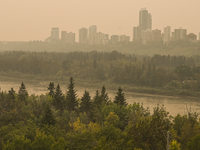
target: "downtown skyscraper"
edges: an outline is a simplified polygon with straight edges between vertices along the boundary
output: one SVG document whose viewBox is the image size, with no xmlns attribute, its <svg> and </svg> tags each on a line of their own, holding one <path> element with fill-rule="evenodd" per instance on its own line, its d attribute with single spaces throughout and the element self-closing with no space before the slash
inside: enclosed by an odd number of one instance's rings
<svg viewBox="0 0 200 150">
<path fill-rule="evenodd" d="M 152 22 L 152 16 L 148 11 L 146 8 L 142 8 L 139 12 L 139 24 L 138 26 L 133 28 L 133 41 L 137 41 L 137 42 L 141 41 L 143 43 L 147 43 L 145 42 L 151 39 Z"/>
<path fill-rule="evenodd" d="M 142 8 L 139 13 L 139 26 L 141 30 L 152 30 L 152 16 L 151 15 L 146 8 Z"/>
<path fill-rule="evenodd" d="M 79 43 L 83 44 L 87 44 L 88 42 L 88 29 L 84 28 L 80 28 L 82 29 L 79 29 Z"/>
</svg>

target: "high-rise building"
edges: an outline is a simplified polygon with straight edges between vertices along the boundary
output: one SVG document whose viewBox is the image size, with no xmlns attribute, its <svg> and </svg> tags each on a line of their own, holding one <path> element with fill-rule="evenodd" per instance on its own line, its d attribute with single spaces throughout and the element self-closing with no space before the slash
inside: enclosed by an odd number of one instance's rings
<svg viewBox="0 0 200 150">
<path fill-rule="evenodd" d="M 62 31 L 61 34 L 61 41 L 64 43 L 75 43 L 75 33 L 69 32 L 68 34 L 66 31 Z"/>
<path fill-rule="evenodd" d="M 84 28 L 80 28 L 82 29 L 79 29 L 79 43 L 84 44 L 86 44 L 88 40 L 87 37 L 88 39 L 88 29 Z"/>
<path fill-rule="evenodd" d="M 62 31 L 61 34 L 61 40 L 63 43 L 67 43 L 67 32 L 66 31 Z"/>
<path fill-rule="evenodd" d="M 142 44 L 146 44 L 147 42 L 152 40 L 152 32 L 149 28 L 149 30 L 142 30 L 141 38 Z"/>
<path fill-rule="evenodd" d="M 59 28 L 54 28 L 56 27 L 52 28 L 51 33 L 51 37 L 54 41 L 55 38 L 55 40 L 59 40 Z"/>
<path fill-rule="evenodd" d="M 187 29 L 178 28 L 180 29 L 175 29 L 174 32 L 174 39 L 177 40 L 182 40 L 187 38 Z"/>
<path fill-rule="evenodd" d="M 197 39 L 197 35 L 193 34 L 195 33 L 191 33 L 187 35 L 187 39 L 191 41 L 196 41 Z"/>
<path fill-rule="evenodd" d="M 172 27 L 168 26 L 164 28 L 164 40 L 163 38 L 164 44 L 169 43 L 169 42 L 171 38 L 170 33 L 171 35 L 171 28 Z"/>
<path fill-rule="evenodd" d="M 151 30 L 152 28 L 152 17 L 150 13 L 147 12 L 149 11 L 145 8 L 142 8 L 139 13 L 139 25 L 142 31 L 143 30 Z"/>
<path fill-rule="evenodd" d="M 154 41 L 158 42 L 162 41 L 161 30 L 156 29 L 152 31 L 152 41 Z"/>
<path fill-rule="evenodd" d="M 105 38 L 105 34 L 101 32 L 97 32 L 99 33 L 96 33 L 96 36 L 95 41 L 96 39 L 95 44 L 99 44 L 100 45 L 106 43 L 104 42 Z"/>
<path fill-rule="evenodd" d="M 137 27 L 133 27 L 133 41 L 135 42 L 139 42 L 141 39 L 141 29 L 138 25 Z"/>
<path fill-rule="evenodd" d="M 97 33 L 97 26 L 95 25 L 93 25 L 89 27 L 89 34 L 92 33 Z"/>
<path fill-rule="evenodd" d="M 141 42 L 145 45 L 148 40 L 151 40 L 151 36 L 152 24 L 152 16 L 148 11 L 146 8 L 142 8 L 139 12 L 139 26 L 133 28 L 133 41 Z"/>
<path fill-rule="evenodd" d="M 97 44 L 97 41 L 96 43 L 97 39 L 96 40 L 97 36 L 97 26 L 95 25 L 93 25 L 89 27 L 89 44 L 92 45 Z"/>
<path fill-rule="evenodd" d="M 111 38 L 111 43 L 113 44 L 117 44 L 115 43 L 119 42 L 119 36 L 117 35 L 112 35 Z"/>
<path fill-rule="evenodd" d="M 75 33 L 70 32 L 68 33 L 67 34 L 67 43 L 73 43 L 71 44 L 75 43 Z"/>
</svg>

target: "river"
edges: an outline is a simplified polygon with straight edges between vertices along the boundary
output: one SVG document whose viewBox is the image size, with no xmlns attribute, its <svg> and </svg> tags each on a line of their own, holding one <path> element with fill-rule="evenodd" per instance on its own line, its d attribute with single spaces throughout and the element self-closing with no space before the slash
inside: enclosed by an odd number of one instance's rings
<svg viewBox="0 0 200 150">
<path fill-rule="evenodd" d="M 170 112 L 170 115 L 174 116 L 178 114 L 179 113 L 182 115 L 187 114 L 187 111 L 196 112 L 200 115 L 200 99 L 198 98 L 184 97 L 162 96 L 156 95 L 144 94 L 138 93 L 124 92 L 126 97 L 127 103 L 131 104 L 135 102 L 139 103 L 143 103 L 144 108 L 149 107 L 150 111 L 152 112 L 154 107 L 156 107 L 158 103 L 160 106 L 163 105 L 167 108 L 165 109 Z M 47 87 L 49 83 L 49 82 L 45 81 L 31 80 L 25 80 L 25 82 L 24 83 L 29 94 L 33 94 L 37 95 L 44 94 L 48 92 Z M 16 92 L 18 92 L 20 86 L 22 81 L 18 79 L 14 79 L 0 78 L 0 84 L 1 90 L 6 91 L 10 90 L 13 87 Z M 79 98 L 83 95 L 84 91 L 86 90 L 90 92 L 91 97 L 93 97 L 97 89 L 90 89 L 82 87 L 77 87 L 75 86 L 76 91 L 77 89 L 77 94 Z M 106 90 L 108 94 L 112 101 L 113 100 L 115 96 L 117 91 Z M 62 83 L 61 82 L 60 86 L 63 93 L 66 93 L 67 85 Z"/>
</svg>

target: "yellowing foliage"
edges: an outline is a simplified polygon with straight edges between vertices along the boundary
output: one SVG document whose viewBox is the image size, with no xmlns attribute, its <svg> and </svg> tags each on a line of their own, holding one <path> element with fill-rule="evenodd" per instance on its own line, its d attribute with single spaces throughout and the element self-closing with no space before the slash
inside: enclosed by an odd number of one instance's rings
<svg viewBox="0 0 200 150">
<path fill-rule="evenodd" d="M 76 122 L 73 123 L 73 127 L 74 131 L 80 132 L 86 130 L 86 125 L 80 122 L 80 118 L 78 117 Z"/>
</svg>

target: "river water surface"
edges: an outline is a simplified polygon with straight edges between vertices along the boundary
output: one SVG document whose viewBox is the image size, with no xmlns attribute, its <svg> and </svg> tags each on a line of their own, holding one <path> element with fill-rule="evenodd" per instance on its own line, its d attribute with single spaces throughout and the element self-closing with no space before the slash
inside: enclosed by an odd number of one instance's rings
<svg viewBox="0 0 200 150">
<path fill-rule="evenodd" d="M 158 103 L 161 107 L 163 104 L 165 108 L 166 106 L 166 110 L 169 111 L 172 116 L 174 116 L 179 113 L 182 115 L 187 114 L 187 111 L 196 112 L 200 115 L 200 99 L 198 98 L 184 97 L 162 96 L 156 95 L 144 94 L 138 93 L 124 92 L 126 97 L 127 103 L 131 104 L 135 102 L 139 103 L 143 103 L 144 108 L 149 107 L 149 108 L 152 113 L 153 108 L 157 106 Z M 32 80 L 30 81 L 26 80 L 24 83 L 29 94 L 33 94 L 37 95 L 44 94 L 48 92 L 47 87 L 49 83 L 50 82 L 45 82 L 36 80 L 36 81 Z M 13 87 L 16 92 L 18 92 L 20 86 L 22 81 L 19 81 L 19 79 L 12 79 L 8 80 L 4 78 L 0 78 L 0 84 L 1 90 L 6 91 L 10 90 Z M 93 97 L 97 89 L 93 89 L 81 87 L 76 87 L 76 84 L 75 86 L 76 91 L 77 89 L 77 94 L 79 98 L 83 95 L 84 91 L 86 90 L 90 92 L 91 97 Z M 112 101 L 113 100 L 115 96 L 117 91 L 106 90 L 108 94 Z M 60 86 L 63 93 L 66 93 L 67 87 L 67 85 L 61 83 Z M 55 85 L 57 85 L 56 82 Z"/>
</svg>

